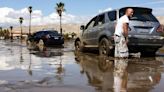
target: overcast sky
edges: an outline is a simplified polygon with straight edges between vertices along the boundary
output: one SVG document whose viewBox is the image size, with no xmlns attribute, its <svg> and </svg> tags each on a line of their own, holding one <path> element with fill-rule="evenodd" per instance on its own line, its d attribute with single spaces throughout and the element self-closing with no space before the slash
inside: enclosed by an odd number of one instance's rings
<svg viewBox="0 0 164 92">
<path fill-rule="evenodd" d="M 4 27 L 13 26 L 19 26 L 19 22 L 18 19 L 19 17 L 23 17 L 25 19 L 23 23 L 24 26 L 28 26 L 29 22 L 29 14 L 27 8 L 28 6 L 32 6 L 33 7 L 32 20 L 32 25 L 41 25 L 50 24 L 59 23 L 59 18 L 56 12 L 55 11 L 56 3 L 57 3 L 61 1 L 66 4 L 65 5 L 66 12 L 64 13 L 63 14 L 63 23 L 82 23 L 87 22 L 88 19 L 90 19 L 90 17 L 106 10 L 115 9 L 120 8 L 126 6 L 139 6 L 151 8 L 153 9 L 153 13 L 157 16 L 164 16 L 164 0 L 0 0 L 0 26 Z"/>
</svg>

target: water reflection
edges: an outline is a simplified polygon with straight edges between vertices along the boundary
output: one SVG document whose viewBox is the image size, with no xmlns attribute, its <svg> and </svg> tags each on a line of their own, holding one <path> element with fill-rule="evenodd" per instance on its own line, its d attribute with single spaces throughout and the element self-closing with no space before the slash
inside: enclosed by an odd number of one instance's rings
<svg viewBox="0 0 164 92">
<path fill-rule="evenodd" d="M 31 54 L 33 54 L 39 57 L 48 57 L 61 56 L 63 55 L 63 53 L 61 49 L 62 48 L 58 48 L 52 47 L 54 48 L 47 47 L 40 45 L 36 46 L 36 47 L 32 49 L 28 49 L 31 50 Z"/>
<path fill-rule="evenodd" d="M 128 76 L 127 68 L 128 64 L 128 59 L 115 59 L 114 62 L 114 72 L 113 70 L 114 76 L 114 85 L 113 83 L 114 92 L 127 92 L 127 88 Z"/>
<path fill-rule="evenodd" d="M 156 85 L 161 81 L 161 72 L 159 68 L 163 63 L 159 61 L 155 60 L 155 58 L 150 58 L 148 59 L 144 58 L 120 59 L 115 59 L 111 57 L 103 57 L 97 56 L 90 54 L 85 53 L 85 54 L 77 52 L 75 52 L 75 59 L 80 66 L 81 68 L 81 73 L 86 75 L 88 80 L 88 82 L 91 86 L 95 87 L 96 92 L 147 92 L 151 90 Z"/>
<path fill-rule="evenodd" d="M 31 57 L 31 53 L 32 54 L 39 57 L 43 58 L 47 57 L 45 58 L 50 58 L 54 57 L 59 56 L 59 58 L 57 62 L 55 64 L 56 68 L 55 66 L 56 73 L 55 71 L 55 78 L 61 83 L 62 83 L 65 70 L 63 65 L 62 62 L 63 61 L 62 58 L 63 52 L 61 47 L 57 46 L 51 47 L 47 47 L 41 44 L 36 45 L 38 46 L 33 47 L 33 49 L 29 49 L 30 53 L 30 57 Z M 29 70 L 30 71 L 28 71 L 31 76 L 32 74 L 31 65 L 31 61 L 30 59 Z"/>
<path fill-rule="evenodd" d="M 28 74 L 32 76 L 32 68 L 31 70 L 32 63 L 31 50 L 28 52 L 30 52 L 29 55 L 29 65 L 28 70 Z"/>
<path fill-rule="evenodd" d="M 22 46 L 20 46 L 20 62 L 21 64 L 24 60 L 23 61 L 23 56 L 22 53 L 23 55 L 22 50 Z"/>
<path fill-rule="evenodd" d="M 55 64 L 57 65 L 56 71 L 56 75 L 55 78 L 60 82 L 58 83 L 63 83 L 64 76 L 65 74 L 65 70 L 62 63 L 62 59 L 61 58 L 59 64 Z"/>
<path fill-rule="evenodd" d="M 114 68 L 113 63 L 114 59 L 110 59 L 107 57 L 105 57 L 101 56 L 101 57 L 90 54 L 86 54 L 78 53 L 75 52 L 77 62 L 80 66 L 81 68 L 81 72 L 87 76 L 88 81 L 89 85 L 93 86 L 98 92 L 106 92 L 110 91 L 109 92 L 113 90 L 113 80 L 114 82 L 113 74 L 113 70 Z"/>
</svg>

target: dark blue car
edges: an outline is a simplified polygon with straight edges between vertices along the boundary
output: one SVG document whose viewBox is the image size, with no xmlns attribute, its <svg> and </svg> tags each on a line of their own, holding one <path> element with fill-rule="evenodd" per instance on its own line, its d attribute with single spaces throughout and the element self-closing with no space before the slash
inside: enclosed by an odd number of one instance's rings
<svg viewBox="0 0 164 92">
<path fill-rule="evenodd" d="M 32 41 L 38 43 L 39 43 L 40 40 L 43 40 L 45 46 L 52 45 L 63 45 L 64 43 L 64 38 L 60 33 L 59 35 L 58 31 L 54 30 L 46 30 L 42 31 L 39 31 L 35 33 L 33 33 L 30 37 L 29 35 L 28 39 L 31 43 Z"/>
</svg>

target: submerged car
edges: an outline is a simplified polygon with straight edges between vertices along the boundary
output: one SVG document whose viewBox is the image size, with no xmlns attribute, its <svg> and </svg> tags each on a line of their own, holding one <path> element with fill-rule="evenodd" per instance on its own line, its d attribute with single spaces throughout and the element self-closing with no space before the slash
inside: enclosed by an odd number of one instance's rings
<svg viewBox="0 0 164 92">
<path fill-rule="evenodd" d="M 82 31 L 79 37 L 76 38 L 75 43 L 75 49 L 78 50 L 83 50 L 86 48 L 95 48 L 99 50 L 99 54 L 102 55 L 108 55 L 113 54 L 114 50 L 114 41 L 113 37 L 116 23 L 119 18 L 124 15 L 125 11 L 127 8 L 131 8 L 134 9 L 134 14 L 132 18 L 130 18 L 129 29 L 129 36 L 128 34 L 129 40 L 128 45 L 130 53 L 131 52 L 141 52 L 141 55 L 147 54 L 150 55 L 155 55 L 156 51 L 164 45 L 164 37 L 162 36 L 163 32 L 163 28 L 159 22 L 156 18 L 152 13 L 152 9 L 148 8 L 140 7 L 125 7 L 123 8 L 109 11 L 99 14 L 91 19 L 86 25 L 87 26 L 82 25 L 80 29 L 82 30 Z"/>
<path fill-rule="evenodd" d="M 28 36 L 28 41 L 33 42 L 31 41 L 38 43 L 40 43 L 38 42 L 42 40 L 44 44 L 44 45 L 48 46 L 49 45 L 63 45 L 64 43 L 64 38 L 60 33 L 59 35 L 58 31 L 54 30 L 42 30 L 44 31 L 39 31 L 33 34 L 29 37 Z"/>
</svg>

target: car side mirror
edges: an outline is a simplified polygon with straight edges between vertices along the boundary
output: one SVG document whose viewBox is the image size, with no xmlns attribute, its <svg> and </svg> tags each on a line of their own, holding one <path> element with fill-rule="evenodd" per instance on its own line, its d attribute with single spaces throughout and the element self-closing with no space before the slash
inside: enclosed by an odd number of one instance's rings
<svg viewBox="0 0 164 92">
<path fill-rule="evenodd" d="M 81 25 L 80 28 L 81 30 L 85 30 L 85 26 L 83 25 Z"/>
</svg>

